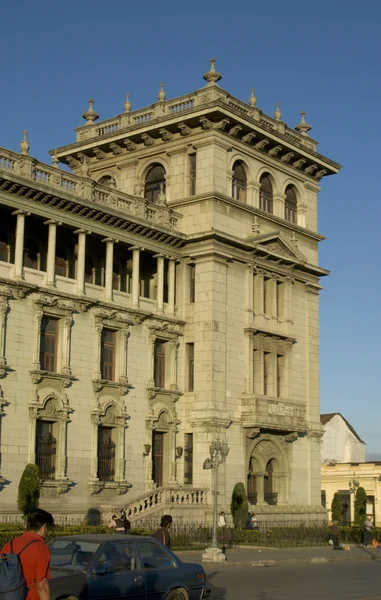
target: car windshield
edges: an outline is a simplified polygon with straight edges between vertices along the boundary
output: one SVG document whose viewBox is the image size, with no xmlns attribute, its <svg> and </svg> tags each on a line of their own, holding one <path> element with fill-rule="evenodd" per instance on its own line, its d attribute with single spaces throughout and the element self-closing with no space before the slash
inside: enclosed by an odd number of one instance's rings
<svg viewBox="0 0 381 600">
<path fill-rule="evenodd" d="M 98 543 L 79 540 L 64 540 L 56 539 L 50 547 L 51 553 L 51 566 L 54 567 L 68 568 L 76 570 L 81 570 L 86 569 L 99 548 L 100 544 Z"/>
</svg>

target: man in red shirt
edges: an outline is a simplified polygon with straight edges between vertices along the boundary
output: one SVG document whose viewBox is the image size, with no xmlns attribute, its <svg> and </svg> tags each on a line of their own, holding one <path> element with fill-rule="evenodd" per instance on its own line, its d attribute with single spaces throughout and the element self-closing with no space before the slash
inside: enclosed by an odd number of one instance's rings
<svg viewBox="0 0 381 600">
<path fill-rule="evenodd" d="M 45 544 L 45 539 L 50 528 L 54 527 L 54 521 L 52 515 L 46 511 L 41 509 L 37 509 L 27 516 L 27 531 L 19 537 L 13 540 L 13 552 L 18 555 L 26 545 L 32 542 L 19 557 L 26 585 L 29 591 L 26 600 L 50 600 L 49 580 L 50 578 L 50 548 Z M 2 548 L 0 553 L 10 553 L 11 549 L 10 542 L 7 542 Z"/>
</svg>

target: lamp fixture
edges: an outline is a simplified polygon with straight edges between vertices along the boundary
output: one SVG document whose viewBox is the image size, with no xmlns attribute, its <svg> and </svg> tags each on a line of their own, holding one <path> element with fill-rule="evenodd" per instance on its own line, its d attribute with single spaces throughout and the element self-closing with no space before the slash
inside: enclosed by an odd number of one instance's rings
<svg viewBox="0 0 381 600">
<path fill-rule="evenodd" d="M 144 444 L 144 451 L 143 456 L 148 456 L 150 453 L 151 449 L 151 445 L 147 443 L 148 444 Z"/>
</svg>

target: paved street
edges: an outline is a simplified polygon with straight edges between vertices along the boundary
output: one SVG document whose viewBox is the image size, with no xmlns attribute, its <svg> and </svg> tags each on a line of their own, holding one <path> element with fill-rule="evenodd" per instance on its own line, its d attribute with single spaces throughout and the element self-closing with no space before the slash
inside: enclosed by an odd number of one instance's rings
<svg viewBox="0 0 381 600">
<path fill-rule="evenodd" d="M 260 567 L 234 567 L 228 568 L 206 567 L 209 585 L 212 589 L 211 600 L 323 600 L 372 600 L 381 599 L 381 564 L 377 559 L 359 562 L 342 562 L 308 565 Z"/>
</svg>

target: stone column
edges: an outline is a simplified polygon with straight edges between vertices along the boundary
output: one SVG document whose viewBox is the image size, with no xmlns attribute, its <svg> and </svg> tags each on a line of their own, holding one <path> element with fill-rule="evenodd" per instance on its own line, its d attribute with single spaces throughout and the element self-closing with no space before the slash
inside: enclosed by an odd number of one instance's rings
<svg viewBox="0 0 381 600">
<path fill-rule="evenodd" d="M 101 241 L 106 242 L 106 257 L 105 280 L 105 299 L 108 301 L 113 301 L 113 261 L 114 241 L 117 241 L 110 238 L 106 238 Z"/>
<path fill-rule="evenodd" d="M 55 287 L 55 269 L 56 247 L 56 231 L 57 225 L 62 225 L 53 220 L 49 220 L 43 223 L 49 226 L 48 239 L 47 263 L 46 276 L 46 285 L 51 287 Z"/>
<path fill-rule="evenodd" d="M 246 295 L 245 293 L 246 315 L 247 315 L 246 320 L 247 326 L 253 326 L 254 299 L 254 281 L 253 264 L 247 264 L 246 273 Z"/>
<path fill-rule="evenodd" d="M 254 295 L 254 311 L 255 315 L 264 315 L 264 276 L 261 272 L 255 276 Z"/>
<path fill-rule="evenodd" d="M 147 383 L 147 387 L 153 387 L 155 386 L 154 375 L 154 367 L 155 351 L 155 347 L 156 335 L 152 330 L 149 335 L 149 378 Z"/>
<path fill-rule="evenodd" d="M 94 379 L 101 379 L 102 375 L 101 370 L 101 347 L 102 337 L 103 323 L 100 319 L 96 324 L 96 334 L 97 338 L 96 341 L 96 367 L 94 373 Z"/>
<path fill-rule="evenodd" d="M 168 275 L 168 305 L 167 309 L 169 315 L 175 315 L 175 286 L 176 264 L 176 259 L 171 257 L 169 258 Z"/>
<path fill-rule="evenodd" d="M 271 317 L 276 319 L 277 317 L 277 288 L 276 290 L 277 282 L 276 277 L 271 277 L 269 288 L 270 292 L 269 304 L 270 306 L 270 315 Z"/>
<path fill-rule="evenodd" d="M 258 183 L 254 181 L 248 181 L 247 186 L 247 204 L 251 206 L 256 206 L 254 207 L 259 208 L 259 193 L 260 187 L 259 183 Z"/>
<path fill-rule="evenodd" d="M 253 342 L 253 338 L 251 333 L 245 333 L 245 343 L 246 363 L 248 367 L 246 379 L 246 394 L 254 394 L 254 355 Z"/>
<path fill-rule="evenodd" d="M 252 474 L 254 475 L 256 479 L 257 501 L 257 505 L 261 505 L 265 504 L 264 495 L 264 481 L 265 473 L 261 472 L 256 472 Z"/>
<path fill-rule="evenodd" d="M 9 309 L 9 302 L 8 297 L 4 295 L 5 296 L 0 296 L 0 375 L 2 371 L 5 374 L 6 364 L 6 355 L 5 345 L 6 333 L 6 321 L 7 313 Z M 1 404 L 0 405 L 0 419 L 1 417 Z M 1 402 L 1 396 L 0 401 Z"/>
<path fill-rule="evenodd" d="M 127 384 L 128 382 L 127 372 L 128 350 L 128 341 L 130 334 L 129 325 L 125 325 L 121 331 L 122 352 L 121 353 L 120 374 L 121 374 L 119 379 L 121 383 Z"/>
<path fill-rule="evenodd" d="M 140 250 L 142 249 L 135 246 L 130 248 L 129 248 L 133 253 L 132 281 L 132 307 L 139 307 L 139 302 L 140 292 L 139 288 L 140 278 Z"/>
<path fill-rule="evenodd" d="M 286 198 L 285 194 L 275 194 L 274 192 L 273 197 L 273 214 L 283 219 L 285 218 L 285 198 Z"/>
<path fill-rule="evenodd" d="M 40 370 L 40 351 L 41 329 L 41 323 L 43 316 L 43 310 L 37 310 L 35 314 L 36 330 L 36 334 L 34 354 L 34 359 L 32 367 L 32 370 Z"/>
<path fill-rule="evenodd" d="M 62 373 L 70 375 L 71 374 L 70 359 L 71 335 L 71 329 L 73 324 L 73 320 L 72 315 L 68 315 L 64 321 L 64 355 L 63 360 Z"/>
<path fill-rule="evenodd" d="M 80 295 L 85 295 L 85 269 L 86 247 L 86 235 L 91 233 L 90 231 L 86 231 L 82 229 L 80 229 L 73 232 L 78 235 L 78 244 L 77 267 L 77 293 Z"/>
<path fill-rule="evenodd" d="M 91 459 L 90 470 L 91 468 L 90 477 L 90 481 L 98 481 L 97 473 L 98 469 L 98 427 L 100 423 L 99 409 L 94 409 L 91 413 L 92 432 L 91 449 Z"/>
<path fill-rule="evenodd" d="M 14 279 L 19 281 L 24 279 L 23 263 L 24 251 L 24 240 L 25 220 L 25 216 L 29 216 L 31 214 L 21 210 L 16 210 L 11 214 L 17 216 L 16 230 L 15 239 L 15 256 L 14 275 Z"/>
<path fill-rule="evenodd" d="M 177 379 L 177 370 L 178 356 L 179 342 L 178 338 L 170 341 L 170 354 L 171 358 L 170 373 L 170 389 L 174 390 L 178 390 Z"/>
<path fill-rule="evenodd" d="M 161 253 L 157 255 L 154 255 L 154 258 L 157 258 L 157 310 L 159 313 L 163 313 L 164 305 L 164 257 Z"/>
</svg>

